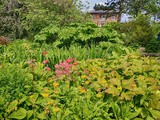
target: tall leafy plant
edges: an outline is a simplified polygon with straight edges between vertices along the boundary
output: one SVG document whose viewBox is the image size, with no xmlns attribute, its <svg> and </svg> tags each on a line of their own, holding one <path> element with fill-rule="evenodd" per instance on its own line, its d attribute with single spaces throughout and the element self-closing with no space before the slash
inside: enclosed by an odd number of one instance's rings
<svg viewBox="0 0 160 120">
<path fill-rule="evenodd" d="M 92 42 L 94 44 L 96 44 L 102 41 L 109 41 L 113 43 L 122 43 L 120 39 L 120 36 L 122 35 L 119 34 L 114 30 L 110 28 L 105 27 L 101 27 L 101 28 L 97 26 L 93 23 L 87 22 L 89 23 L 73 23 L 68 26 L 64 27 L 63 27 L 58 31 L 56 27 L 55 29 L 55 26 L 44 28 L 40 33 L 35 36 L 35 41 L 42 41 L 46 42 L 49 37 L 53 35 L 53 36 L 56 35 L 56 43 L 57 42 L 59 42 L 59 46 L 61 47 L 66 46 L 68 47 L 73 44 L 78 44 L 83 46 L 86 45 L 91 46 Z M 55 41 L 52 38 L 49 40 L 53 41 L 51 40 Z M 48 37 L 48 32 L 51 35 L 49 36 Z"/>
</svg>

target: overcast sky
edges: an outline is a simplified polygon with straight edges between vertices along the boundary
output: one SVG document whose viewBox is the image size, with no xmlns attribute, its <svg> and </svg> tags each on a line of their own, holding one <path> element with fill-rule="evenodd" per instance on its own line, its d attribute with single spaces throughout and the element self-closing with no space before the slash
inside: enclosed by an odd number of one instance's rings
<svg viewBox="0 0 160 120">
<path fill-rule="evenodd" d="M 96 4 L 94 3 L 104 3 L 108 0 L 82 0 L 85 5 L 86 1 L 90 2 L 89 3 L 89 8 L 90 6 L 89 10 L 92 10 L 94 5 Z"/>
</svg>

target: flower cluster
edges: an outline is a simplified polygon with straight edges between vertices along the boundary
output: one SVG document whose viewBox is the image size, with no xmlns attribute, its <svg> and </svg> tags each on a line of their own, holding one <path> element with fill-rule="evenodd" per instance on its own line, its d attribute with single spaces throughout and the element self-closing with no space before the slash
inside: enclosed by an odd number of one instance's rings
<svg viewBox="0 0 160 120">
<path fill-rule="evenodd" d="M 73 66 L 77 65 L 77 61 L 76 63 L 75 59 L 71 58 L 69 58 L 59 64 L 56 64 L 55 67 L 56 71 L 55 69 L 56 76 L 65 75 L 70 75 L 72 72 L 72 68 L 71 70 L 72 66 Z"/>
<path fill-rule="evenodd" d="M 28 61 L 25 63 L 27 63 L 29 67 L 34 68 L 35 66 L 35 64 L 36 60 L 34 59 L 30 60 L 26 60 Z"/>
<path fill-rule="evenodd" d="M 48 53 L 45 51 L 43 51 L 42 54 L 44 56 Z"/>
<path fill-rule="evenodd" d="M 47 65 L 50 61 L 47 59 L 42 62 L 46 67 L 45 68 L 45 69 L 47 72 L 51 71 L 51 68 L 47 66 L 49 65 Z M 46 50 L 45 52 L 44 50 L 42 53 L 43 56 L 46 56 L 47 54 Z"/>
<path fill-rule="evenodd" d="M 49 63 L 49 62 L 48 58 L 47 60 L 45 60 L 41 63 L 45 64 Z"/>
</svg>

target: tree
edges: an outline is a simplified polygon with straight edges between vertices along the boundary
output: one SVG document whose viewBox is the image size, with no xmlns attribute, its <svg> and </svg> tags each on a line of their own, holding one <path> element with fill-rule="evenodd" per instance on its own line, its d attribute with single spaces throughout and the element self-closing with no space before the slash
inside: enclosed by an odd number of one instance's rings
<svg viewBox="0 0 160 120">
<path fill-rule="evenodd" d="M 121 19 L 121 17 L 122 13 L 126 13 L 133 16 L 134 17 L 138 17 L 136 16 L 140 13 L 142 14 L 159 15 L 160 13 L 160 4 L 159 0 L 109 0 L 104 4 L 106 5 L 101 5 L 97 4 L 94 6 L 94 10 L 103 10 L 112 11 L 112 14 L 118 14 L 118 21 L 122 20 Z"/>
<path fill-rule="evenodd" d="M 128 1 L 126 8 L 127 6 L 126 10 L 127 8 L 127 13 L 135 17 L 137 17 L 139 13 L 143 14 L 147 14 L 154 15 L 159 13 L 160 12 L 160 8 L 159 4 L 160 6 L 159 0 L 129 0 L 129 3 Z"/>
<path fill-rule="evenodd" d="M 64 25 L 66 25 L 72 22 L 81 22 L 86 20 L 84 15 L 81 11 L 82 6 L 83 6 L 80 1 L 81 0 L 6 0 L 2 1 L 2 8 L 0 11 L 0 31 L 2 35 L 6 35 L 7 36 L 13 34 L 13 37 L 16 38 L 28 37 L 32 39 L 34 35 L 38 33 L 39 31 L 45 27 L 50 25 L 51 24 L 58 24 L 59 26 Z"/>
<path fill-rule="evenodd" d="M 0 34 L 10 36 L 11 38 L 11 36 L 15 38 L 20 38 L 23 32 L 21 21 L 22 21 L 20 16 L 19 11 L 19 10 L 24 7 L 23 6 L 18 0 L 4 0 L 0 2 L 1 3 L 0 16 Z"/>
</svg>

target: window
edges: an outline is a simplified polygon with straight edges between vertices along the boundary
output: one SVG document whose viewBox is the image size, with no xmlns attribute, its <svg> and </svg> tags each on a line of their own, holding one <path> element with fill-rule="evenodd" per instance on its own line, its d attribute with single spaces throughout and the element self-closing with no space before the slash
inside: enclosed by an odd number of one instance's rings
<svg viewBox="0 0 160 120">
<path fill-rule="evenodd" d="M 114 20 L 115 18 L 115 16 L 111 16 L 111 19 Z"/>
<path fill-rule="evenodd" d="M 106 18 L 106 16 L 104 15 L 100 15 L 100 18 Z"/>
</svg>

